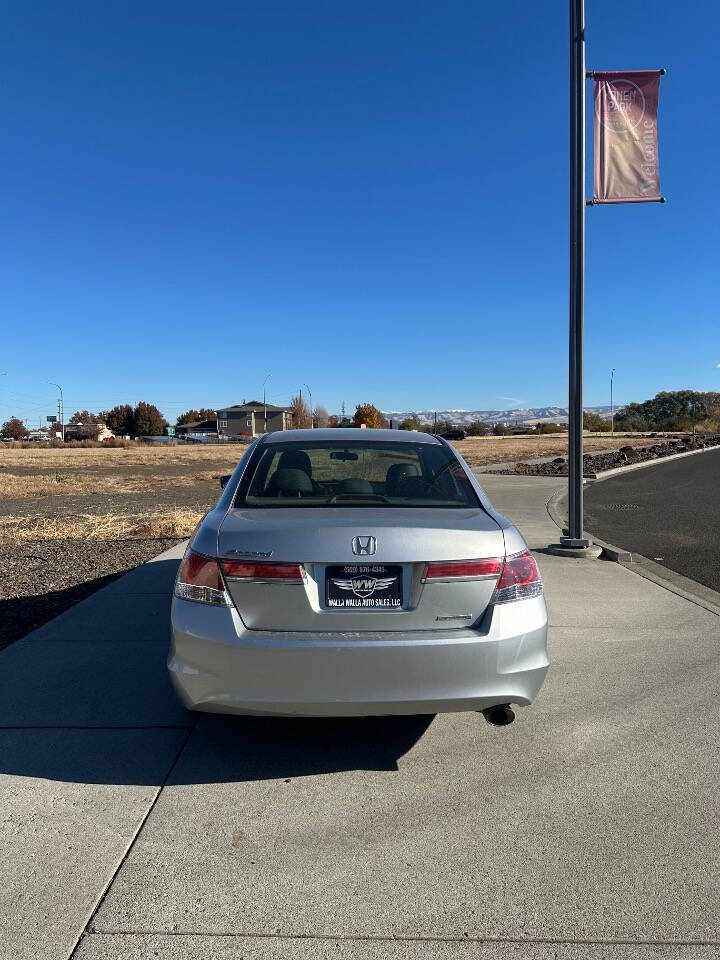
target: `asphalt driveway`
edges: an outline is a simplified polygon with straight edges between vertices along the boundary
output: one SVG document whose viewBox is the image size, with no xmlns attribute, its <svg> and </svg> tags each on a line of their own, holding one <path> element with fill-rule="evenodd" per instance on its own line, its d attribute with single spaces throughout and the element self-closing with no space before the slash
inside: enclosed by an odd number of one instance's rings
<svg viewBox="0 0 720 960">
<path fill-rule="evenodd" d="M 720 591 L 720 448 L 666 462 L 658 462 L 649 467 L 627 472 L 587 486 L 585 492 L 585 526 L 590 533 L 605 541 L 634 553 L 638 553 L 716 591 Z"/>
</svg>

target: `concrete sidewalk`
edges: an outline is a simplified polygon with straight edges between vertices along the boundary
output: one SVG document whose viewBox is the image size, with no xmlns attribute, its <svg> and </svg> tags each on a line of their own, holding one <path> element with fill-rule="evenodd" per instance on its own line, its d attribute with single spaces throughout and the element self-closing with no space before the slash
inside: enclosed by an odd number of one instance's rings
<svg viewBox="0 0 720 960">
<path fill-rule="evenodd" d="M 476 714 L 328 721 L 202 717 L 197 723 L 173 701 L 164 673 L 169 591 L 177 560 L 167 557 L 130 574 L 1 654 L 0 772 L 3 780 L 3 923 L 0 957 L 68 958 L 83 958 L 255 958 L 445 960 L 583 958 L 719 957 L 717 751 L 719 617 L 610 562 L 565 559 L 538 553 L 550 607 L 552 670 L 537 702 L 509 728 L 491 728 Z M 558 480 L 484 475 L 481 479 L 496 506 L 515 520 L 534 549 L 541 550 L 559 534 L 544 508 Z"/>
</svg>

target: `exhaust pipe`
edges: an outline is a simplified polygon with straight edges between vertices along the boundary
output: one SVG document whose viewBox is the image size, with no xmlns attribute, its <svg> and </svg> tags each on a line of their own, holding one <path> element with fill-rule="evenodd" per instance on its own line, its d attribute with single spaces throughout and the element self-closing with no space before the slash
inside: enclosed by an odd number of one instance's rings
<svg viewBox="0 0 720 960">
<path fill-rule="evenodd" d="M 505 726 L 511 724 L 515 718 L 515 714 L 509 704 L 500 704 L 492 706 L 481 711 L 488 723 L 494 726 Z"/>
</svg>

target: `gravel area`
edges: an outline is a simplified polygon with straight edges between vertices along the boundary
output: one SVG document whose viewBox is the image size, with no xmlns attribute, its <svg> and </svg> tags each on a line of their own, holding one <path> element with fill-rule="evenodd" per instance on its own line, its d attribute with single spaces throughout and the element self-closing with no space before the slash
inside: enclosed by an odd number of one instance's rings
<svg viewBox="0 0 720 960">
<path fill-rule="evenodd" d="M 615 450 L 583 455 L 583 472 L 585 477 L 594 477 L 596 473 L 631 464 L 720 445 L 720 435 L 706 435 L 697 438 L 689 437 L 672 440 L 664 443 L 638 447 L 627 445 Z M 568 461 L 564 456 L 551 459 L 546 458 L 528 462 L 518 462 L 508 468 L 493 469 L 489 472 L 505 475 L 545 476 L 568 476 Z"/>
<path fill-rule="evenodd" d="M 5 546 L 0 553 L 0 649 L 19 639 L 120 576 L 176 544 L 178 539 L 104 540 L 30 540 Z M 158 455 L 151 463 L 104 462 L 99 456 L 107 451 L 81 450 L 72 451 L 58 450 L 58 466 L 38 466 L 23 461 L 24 451 L 0 467 L 16 475 L 39 476 L 58 472 L 71 478 L 76 473 L 96 473 L 101 479 L 110 476 L 150 477 L 153 481 L 147 489 L 131 493 L 97 492 L 75 493 L 66 490 L 62 496 L 32 496 L 16 499 L 5 497 L 0 503 L 0 517 L 27 517 L 29 521 L 44 517 L 70 519 L 88 514 L 140 517 L 148 512 L 187 508 L 202 514 L 216 501 L 220 491 L 217 477 L 235 464 L 214 463 L 206 456 L 185 463 L 163 462 Z M 188 478 L 190 482 L 177 483 L 175 477 Z"/>
<path fill-rule="evenodd" d="M 121 575 L 176 544 L 177 540 L 126 540 L 106 542 L 68 541 L 30 542 L 6 548 L 0 554 L 0 649 L 19 639 Z"/>
</svg>

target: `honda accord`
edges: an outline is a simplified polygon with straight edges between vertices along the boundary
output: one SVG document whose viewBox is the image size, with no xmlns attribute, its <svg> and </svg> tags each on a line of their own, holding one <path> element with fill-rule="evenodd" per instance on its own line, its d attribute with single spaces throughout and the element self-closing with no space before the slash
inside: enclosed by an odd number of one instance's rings
<svg viewBox="0 0 720 960">
<path fill-rule="evenodd" d="M 542 583 L 536 562 L 517 528 L 494 509 L 461 455 L 439 436 L 393 430 L 332 429 L 283 431 L 263 435 L 250 446 L 227 481 L 218 502 L 197 527 L 178 571 L 172 604 L 172 643 L 167 667 L 182 702 L 192 710 L 231 713 L 337 716 L 483 711 L 490 722 L 507 723 L 514 717 L 509 705 L 527 706 L 536 697 L 548 668 L 546 644 L 547 616 Z"/>
</svg>

